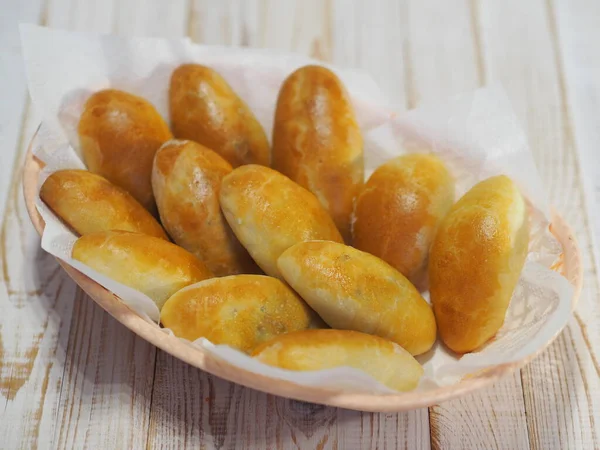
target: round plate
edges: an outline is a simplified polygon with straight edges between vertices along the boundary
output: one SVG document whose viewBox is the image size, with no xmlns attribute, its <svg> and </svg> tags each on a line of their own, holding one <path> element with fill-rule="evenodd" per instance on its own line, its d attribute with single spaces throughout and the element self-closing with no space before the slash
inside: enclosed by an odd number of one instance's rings
<svg viewBox="0 0 600 450">
<path fill-rule="evenodd" d="M 157 326 L 145 321 L 113 294 L 97 283 L 62 261 L 58 261 L 68 274 L 91 298 L 116 319 L 139 336 L 172 355 L 200 369 L 233 382 L 269 393 L 299 400 L 364 411 L 391 412 L 427 407 L 474 391 L 489 385 L 501 377 L 511 373 L 524 365 L 542 351 L 554 340 L 558 333 L 534 354 L 517 362 L 497 366 L 484 370 L 453 385 L 437 388 L 424 392 L 413 392 L 383 395 L 377 394 L 340 392 L 311 387 L 300 386 L 294 383 L 252 373 L 217 358 L 173 336 L 163 333 Z M 575 288 L 572 300 L 572 309 L 574 309 L 581 290 L 582 280 L 581 254 L 570 228 L 561 216 L 553 212 L 551 230 L 563 247 L 562 259 L 555 269 L 560 271 Z M 30 145 L 23 170 L 23 187 L 27 209 L 35 229 L 41 236 L 45 225 L 35 206 L 37 191 L 38 176 L 43 164 L 32 153 L 32 146 L 35 135 Z"/>
</svg>

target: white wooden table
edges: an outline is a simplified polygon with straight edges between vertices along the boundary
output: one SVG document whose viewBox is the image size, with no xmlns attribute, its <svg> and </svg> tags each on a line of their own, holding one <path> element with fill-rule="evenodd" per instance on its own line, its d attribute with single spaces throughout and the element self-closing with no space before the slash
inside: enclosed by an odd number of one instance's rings
<svg viewBox="0 0 600 450">
<path fill-rule="evenodd" d="M 0 448 L 89 448 L 106 449 L 177 448 L 361 449 L 374 448 L 507 449 L 600 448 L 600 301 L 599 297 L 600 177 L 600 2 L 592 0 L 451 0 L 332 0 L 326 1 L 226 0 L 0 0 L 0 209 L 3 213 L 0 235 Z M 39 240 L 28 220 L 20 189 L 20 167 L 28 141 L 40 120 L 28 99 L 19 49 L 17 22 L 38 23 L 65 29 L 170 37 L 189 36 L 200 43 L 279 48 L 303 53 L 344 66 L 368 70 L 397 105 L 410 107 L 493 82 L 502 82 L 527 133 L 541 174 L 553 203 L 574 227 L 584 254 L 586 280 L 577 312 L 554 344 L 524 369 L 484 391 L 431 408 L 397 414 L 362 413 L 296 402 L 246 389 L 201 372 L 163 353 L 128 331 L 87 298 L 39 246 Z"/>
</svg>

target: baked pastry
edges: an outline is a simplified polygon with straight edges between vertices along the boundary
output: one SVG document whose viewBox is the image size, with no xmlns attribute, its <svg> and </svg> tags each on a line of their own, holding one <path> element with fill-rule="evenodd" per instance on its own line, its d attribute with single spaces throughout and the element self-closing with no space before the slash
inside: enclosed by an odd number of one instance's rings
<svg viewBox="0 0 600 450">
<path fill-rule="evenodd" d="M 67 225 L 81 235 L 102 231 L 119 230 L 136 232 L 168 240 L 167 235 L 154 217 L 125 190 L 111 183 L 104 178 L 85 170 L 60 170 L 51 174 L 45 181 L 40 190 L 40 197 L 58 217 L 62 219 Z"/>
<path fill-rule="evenodd" d="M 174 244 L 161 239 L 146 235 L 124 231 L 108 231 L 83 235 L 77 240 L 72 251 L 72 257 L 102 274 L 124 285 L 128 286 L 145 294 L 152 299 L 160 310 L 167 299 L 176 292 L 184 287 L 213 276 L 203 263 L 190 253 Z"/>
<path fill-rule="evenodd" d="M 209 339 L 213 344 L 225 344 L 248 353 L 259 344 L 280 334 L 308 328 L 315 313 L 286 285 L 276 278 L 258 275 L 234 275 L 203 281 L 183 289 L 172 296 L 165 304 L 161 312 L 161 322 L 177 336 L 192 341 L 202 337 Z"/>
<path fill-rule="evenodd" d="M 502 326 L 511 297 L 516 286 L 527 255 L 529 238 L 528 212 L 525 202 L 518 189 L 507 176 L 497 176 L 478 183 L 456 203 L 441 224 L 431 249 L 429 266 L 430 294 L 441 338 L 448 347 L 458 353 L 472 352 L 488 341 Z"/>
<path fill-rule="evenodd" d="M 155 155 L 152 177 L 153 190 L 162 222 L 170 235 L 176 243 L 201 259 L 216 276 L 222 276 L 243 273 L 256 273 L 259 269 L 235 236 L 222 214 L 219 204 L 219 192 L 222 178 L 232 170 L 232 166 L 215 152 L 192 141 L 172 140 L 165 143 Z"/>
<path fill-rule="evenodd" d="M 355 210 L 355 221 L 353 227 L 353 245 L 357 248 L 379 257 L 394 267 L 404 275 L 414 284 L 423 285 L 430 246 L 440 221 L 448 212 L 454 200 L 454 181 L 442 161 L 434 155 L 420 154 L 411 154 L 395 158 L 376 169 L 365 185 L 357 199 Z"/>
<path fill-rule="evenodd" d="M 265 364 L 295 371 L 310 371 L 343 367 L 350 367 L 362 370 L 389 388 L 400 391 L 408 391 L 416 388 L 424 370 L 411 354 L 395 343 L 373 335 L 352 331 L 325 329 L 298 331 L 278 336 L 254 349 L 253 356 Z"/>
<path fill-rule="evenodd" d="M 299 242 L 282 253 L 278 260 L 278 267 L 285 280 L 320 316 L 332 328 L 358 331 L 379 336 L 397 343 L 413 355 L 421 354 L 431 349 L 436 337 L 436 324 L 431 308 L 412 284 L 399 272 L 381 259 L 369 254 L 339 243 L 324 241 Z"/>
<path fill-rule="evenodd" d="M 277 265 L 277 259 L 283 251 L 295 244 L 306 240 L 321 239 L 342 242 L 342 238 L 332 219 L 314 195 L 275 170 L 260 165 L 248 165 L 237 168 L 223 178 L 220 194 L 220 204 L 226 218 L 237 237 L 260 267 L 270 276 L 281 277 Z"/>
<path fill-rule="evenodd" d="M 296 70 L 284 82 L 278 96 L 273 133 L 273 168 L 279 171 L 312 192 L 329 212 L 347 243 L 351 237 L 350 225 L 353 202 L 363 183 L 364 173 L 363 141 L 349 96 L 341 82 L 335 74 L 325 67 L 310 65 Z"/>
<path fill-rule="evenodd" d="M 152 213 L 156 213 L 151 184 L 151 171 L 154 154 L 163 143 L 172 137 L 167 124 L 153 106 L 143 98 L 119 90 L 109 89 L 94 93 L 86 103 L 78 127 L 79 138 L 84 161 L 89 170 L 100 175 L 129 192 L 133 197 Z"/>
<path fill-rule="evenodd" d="M 172 130 L 176 138 L 193 140 L 217 152 L 234 167 L 246 164 L 270 165 L 270 150 L 268 140 L 262 127 L 246 103 L 238 96 L 221 75 L 211 68 L 196 64 L 183 64 L 172 73 L 169 92 L 169 104 Z"/>
</svg>

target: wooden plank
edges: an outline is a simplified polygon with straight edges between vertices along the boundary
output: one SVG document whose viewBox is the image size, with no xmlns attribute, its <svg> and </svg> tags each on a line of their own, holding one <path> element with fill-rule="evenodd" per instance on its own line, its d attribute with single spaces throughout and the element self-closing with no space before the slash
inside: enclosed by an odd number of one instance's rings
<svg viewBox="0 0 600 450">
<path fill-rule="evenodd" d="M 159 350 L 154 392 L 149 444 L 154 448 L 278 448 L 334 448 L 335 437 L 330 431 L 335 431 L 337 410 L 276 397 L 239 386 L 200 371 Z"/>
<path fill-rule="evenodd" d="M 113 15 L 115 11 L 115 5 L 114 0 L 109 0 L 101 2 L 82 2 L 75 0 L 53 0 L 48 2 L 45 17 L 44 24 L 51 27 L 76 31 L 80 31 L 108 33 L 112 30 L 113 24 Z"/>
<path fill-rule="evenodd" d="M 530 446 L 527 432 L 525 408 L 519 373 L 500 381 L 491 388 L 443 404 L 430 409 L 431 442 L 434 449 L 455 449 L 474 448 L 497 449 L 524 449 Z"/>
<path fill-rule="evenodd" d="M 62 391 L 69 389 L 71 378 L 63 379 L 65 364 L 70 359 L 68 351 L 73 349 L 69 334 L 74 301 L 83 301 L 91 305 L 90 299 L 84 299 L 73 283 L 59 268 L 55 261 L 39 248 L 39 239 L 30 224 L 22 200 L 19 168 L 28 142 L 40 120 L 38 115 L 30 111 L 27 117 L 26 125 L 21 135 L 19 156 L 16 161 L 9 200 L 4 217 L 2 230 L 3 256 L 3 284 L 6 288 L 6 296 L 2 296 L 4 324 L 2 335 L 1 383 L 6 402 L 3 424 L 6 428 L 3 434 L 7 448 L 53 447 L 58 415 L 67 404 L 66 400 L 71 398 L 62 395 Z M 105 31 L 101 26 L 103 14 L 97 9 L 92 15 L 82 16 L 79 8 L 72 9 L 70 4 L 55 2 L 53 8 L 41 11 L 41 21 L 52 25 L 56 17 L 59 26 Z M 111 333 L 112 343 L 127 342 L 119 339 L 119 333 Z M 93 364 L 104 366 L 102 358 L 95 358 Z M 74 320 L 78 321 L 86 316 L 76 315 Z M 123 436 L 125 428 L 119 430 Z M 20 91 L 15 84 L 15 92 Z"/>
<path fill-rule="evenodd" d="M 45 421 L 46 429 L 39 427 L 37 436 L 45 436 L 43 445 L 71 448 L 142 448 L 146 445 L 156 349 L 133 334 L 111 318 L 73 285 L 51 259 L 45 261 L 71 290 L 55 288 L 60 293 L 59 300 L 67 304 L 61 317 L 66 324 L 62 329 L 62 341 L 56 351 L 57 359 L 48 363 L 58 374 L 45 383 L 58 390 L 54 396 L 40 396 L 50 417 Z M 142 21 L 119 21 L 119 16 L 113 18 L 114 8 L 112 2 L 92 3 L 76 3 L 58 0 L 51 4 L 47 12 L 48 25 L 71 29 L 105 32 L 114 31 L 144 34 L 144 26 L 148 26 L 147 34 L 162 34 L 172 38 L 179 23 L 179 36 L 184 32 L 185 10 L 181 7 L 179 21 L 172 7 L 167 11 L 161 1 L 154 10 L 147 3 L 137 5 L 138 13 L 144 14 L 145 6 L 158 15 L 151 17 L 143 17 Z M 8 231 L 8 239 L 14 239 L 14 232 Z M 18 259 L 11 257 L 11 263 Z M 131 11 L 124 7 L 123 12 Z"/>
<path fill-rule="evenodd" d="M 196 42 L 201 42 L 208 45 L 248 45 L 249 35 L 256 36 L 256 30 L 248 31 L 242 23 L 254 23 L 258 13 L 258 2 L 253 0 L 245 2 L 231 1 L 212 2 L 211 0 L 191 0 L 187 24 L 187 35 Z M 256 42 L 250 45 L 256 46 Z"/>
<path fill-rule="evenodd" d="M 5 212 L 2 230 L 3 258 L 3 284 L 6 288 L 2 295 L 3 315 L 1 374 L 1 390 L 6 400 L 3 417 L 4 433 L 3 444 L 10 448 L 31 448 L 52 446 L 63 384 L 64 363 L 68 358 L 70 322 L 74 300 L 82 296 L 73 283 L 58 267 L 55 261 L 39 249 L 39 239 L 31 226 L 22 200 L 19 169 L 29 139 L 39 124 L 39 116 L 30 110 L 24 128 L 20 133 L 19 151 L 14 168 L 9 199 Z M 47 11 L 38 6 L 42 22 L 53 21 L 46 16 L 54 10 Z M 94 27 L 83 18 L 76 17 L 74 23 L 83 25 L 86 30 Z M 62 20 L 71 16 L 65 13 L 66 7 L 58 17 Z M 91 16 L 93 23 L 99 24 L 98 17 Z M 14 92 L 21 91 L 16 83 Z M 20 61 L 15 67 L 21 67 Z"/>
<path fill-rule="evenodd" d="M 316 448 L 323 449 L 350 448 L 354 449 L 387 448 L 393 449 L 428 448 L 429 440 L 427 420 L 414 420 L 414 413 L 386 414 L 372 414 L 327 407 L 273 396 L 239 386 L 200 371 L 159 350 L 153 398 L 149 445 L 153 448 L 177 449 L 182 448 L 234 448 L 247 449 L 262 448 L 295 449 Z"/>
<path fill-rule="evenodd" d="M 62 448 L 140 448 L 146 444 L 146 432 L 155 354 L 155 348 L 134 335 L 112 319 L 78 288 L 72 307 L 71 324 L 61 365 L 63 370 L 61 389 L 56 408 L 53 438 L 53 445 Z M 114 29 L 114 3 L 110 1 L 97 3 L 60 0 L 50 4 L 47 13 L 48 25 L 74 30 L 107 33 Z"/>
<path fill-rule="evenodd" d="M 155 359 L 155 348 L 134 335 L 106 313 L 79 289 L 73 307 L 73 317 L 64 364 L 64 372 L 54 436 L 55 445 L 60 448 L 143 448 L 146 443 Z"/>
<path fill-rule="evenodd" d="M 24 449 L 47 446 L 52 441 L 45 436 L 51 436 L 60 392 L 63 367 L 61 362 L 67 343 L 72 304 L 76 290 L 74 284 L 59 270 L 54 260 L 39 249 L 39 239 L 28 218 L 21 192 L 19 171 L 15 171 L 11 179 L 11 186 L 3 219 L 0 244 L 2 279 L 0 291 L 0 302 L 3 318 L 0 328 L 0 408 L 3 412 L 0 424 L 3 447 Z M 31 136 L 39 123 L 39 116 L 29 112 L 21 134 Z M 16 156 L 17 168 L 22 162 L 27 142 L 25 139 Z"/>
<path fill-rule="evenodd" d="M 408 11 L 408 48 L 406 59 L 411 68 L 406 71 L 411 80 L 404 80 L 412 87 L 411 100 L 416 105 L 421 102 L 432 103 L 462 92 L 471 91 L 483 85 L 485 75 L 481 60 L 478 32 L 477 8 L 467 0 L 458 0 L 446 1 L 440 0 L 425 2 L 414 0 L 409 2 Z"/>
<path fill-rule="evenodd" d="M 389 96 L 390 103 L 403 110 L 406 106 L 413 106 L 415 101 L 410 83 L 410 64 L 405 63 L 409 59 L 408 50 L 408 1 L 385 1 L 371 2 L 363 0 L 351 2 L 340 0 L 334 0 L 332 9 L 333 35 L 332 61 L 340 66 L 362 69 L 372 76 L 385 94 Z"/>
<path fill-rule="evenodd" d="M 348 2 L 341 0 L 334 0 L 331 9 L 332 26 L 331 37 L 332 47 L 329 51 L 333 63 L 340 66 L 364 70 L 374 78 L 391 103 L 401 109 L 411 106 L 415 102 L 410 67 L 408 29 L 408 14 L 409 6 L 407 2 L 390 0 L 377 2 L 361 1 Z M 337 435 L 342 448 L 387 448 L 400 449 L 413 448 L 426 449 L 430 448 L 428 409 L 424 409 L 393 414 L 359 413 L 339 409 L 338 416 Z"/>
<path fill-rule="evenodd" d="M 488 1 L 481 4 L 481 27 L 485 53 L 486 72 L 491 80 L 497 80 L 503 83 L 519 118 L 526 128 L 539 171 L 547 187 L 551 200 L 574 227 L 583 251 L 586 272 L 596 277 L 596 268 L 591 257 L 590 232 L 583 207 L 583 192 L 575 148 L 574 134 L 562 67 L 560 49 L 557 43 L 555 16 L 552 5 L 541 1 L 522 2 L 512 1 L 498 2 Z M 549 349 L 522 371 L 529 435 L 533 448 L 597 448 L 599 435 L 597 413 L 600 409 L 598 359 L 598 341 L 589 338 L 599 315 L 597 287 L 587 285 L 574 318 L 569 324 L 567 329 Z"/>
<path fill-rule="evenodd" d="M 581 0 L 567 2 L 560 0 L 555 2 L 554 15 L 558 45 L 560 49 L 568 111 L 572 126 L 576 153 L 575 157 L 584 191 L 583 201 L 587 215 L 590 241 L 589 253 L 592 257 L 595 271 L 588 269 L 587 295 L 598 296 L 599 292 L 598 270 L 600 262 L 600 154 L 597 150 L 597 144 L 600 140 L 600 48 L 596 43 L 600 41 L 600 31 L 597 26 L 600 20 L 600 3 Z M 581 304 L 578 313 L 579 317 L 599 317 L 598 302 L 589 301 Z M 600 331 L 597 326 L 585 330 L 587 340 L 591 342 L 600 342 Z M 597 346 L 594 355 L 596 359 L 595 365 L 599 368 Z"/>
<path fill-rule="evenodd" d="M 114 16 L 114 31 L 120 35 L 135 36 L 148 36 L 170 38 L 177 38 L 185 36 L 187 27 L 188 3 L 186 0 L 178 0 L 164 1 L 156 0 L 152 1 L 138 0 L 129 0 L 122 2 L 117 2 L 117 7 Z"/>
<path fill-rule="evenodd" d="M 20 44 L 19 23 L 37 23 L 42 20 L 44 0 L 27 0 L 13 3 L 4 7 L 0 16 L 0 58 L 0 77 L 3 81 L 0 85 L 0 97 L 4 106 L 0 109 L 0 169 L 0 211 L 4 211 L 6 206 L 6 199 L 9 193 L 13 170 L 13 164 L 19 147 L 24 137 L 21 133 L 22 129 L 28 96 Z"/>
<path fill-rule="evenodd" d="M 153 395 L 150 446 L 157 448 L 176 448 L 204 446 L 208 448 L 321 448 L 429 448 L 429 433 L 426 409 L 398 414 L 374 414 L 343 410 L 289 400 L 253 391 L 222 380 L 192 368 L 159 351 Z M 394 2 L 389 1 L 379 8 L 367 26 L 361 24 L 364 42 L 358 59 L 349 59 L 344 53 L 335 54 L 333 41 L 341 42 L 343 36 L 354 36 L 353 23 L 338 29 L 326 22 L 335 14 L 355 14 L 340 2 L 333 5 L 321 2 L 220 2 L 218 6 L 197 0 L 193 2 L 190 35 L 197 41 L 214 44 L 247 45 L 296 51 L 324 59 L 332 57 L 335 63 L 367 69 L 376 56 L 371 53 L 376 42 L 368 41 L 372 35 L 379 39 L 380 34 L 372 32 L 384 21 L 393 24 L 398 12 Z M 398 72 L 391 75 L 396 80 L 401 80 L 403 72 L 400 61 Z M 402 93 L 404 87 L 387 81 Z M 355 2 L 366 11 L 366 2 Z M 382 72 L 378 74 L 382 80 L 390 75 Z M 387 44 L 394 47 L 402 43 L 393 41 Z M 391 9 L 396 15 L 389 15 Z"/>
<path fill-rule="evenodd" d="M 553 18 L 556 30 L 557 44 L 560 50 L 564 79 L 564 83 L 576 147 L 578 165 L 584 190 L 584 202 L 591 229 L 592 254 L 596 268 L 600 263 L 600 178 L 598 177 L 600 168 L 600 154 L 595 150 L 600 139 L 600 76 L 600 48 L 597 44 L 600 34 L 597 26 L 600 20 L 600 3 L 587 0 L 576 0 L 572 1 L 556 0 L 554 4 Z"/>
<path fill-rule="evenodd" d="M 406 73 L 411 77 L 404 82 L 412 88 L 407 95 L 407 103 L 434 102 L 449 96 L 478 88 L 485 80 L 485 68 L 482 60 L 477 3 L 465 0 L 439 1 L 424 2 L 411 1 L 408 8 L 408 28 L 409 44 L 405 64 L 409 65 Z M 438 449 L 485 448 L 529 448 L 523 395 L 520 378 L 517 374 L 483 391 L 430 408 L 431 447 Z"/>
<path fill-rule="evenodd" d="M 2 87 L 3 108 L 0 115 L 0 210 L 3 214 L 0 232 L 0 306 L 3 318 L 0 327 L 0 409 L 2 413 L 0 424 L 1 446 L 8 448 L 31 448 L 48 445 L 41 437 L 51 434 L 60 387 L 62 367 L 57 361 L 65 344 L 70 322 L 62 320 L 62 316 L 70 317 L 70 304 L 75 292 L 74 285 L 58 272 L 53 260 L 39 250 L 39 240 L 29 222 L 21 194 L 19 170 L 29 138 L 39 123 L 39 117 L 30 110 L 21 59 L 18 26 L 19 22 L 37 23 L 43 21 L 44 1 L 31 0 L 5 5 L 0 20 L 0 68 L 3 80 Z"/>
</svg>

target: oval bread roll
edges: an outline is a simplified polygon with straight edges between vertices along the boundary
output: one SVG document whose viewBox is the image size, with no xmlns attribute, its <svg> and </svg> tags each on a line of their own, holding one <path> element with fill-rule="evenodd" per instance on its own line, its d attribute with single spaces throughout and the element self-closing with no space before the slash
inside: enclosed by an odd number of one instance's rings
<svg viewBox="0 0 600 450">
<path fill-rule="evenodd" d="M 401 391 L 408 391 L 416 388 L 424 370 L 411 354 L 393 342 L 371 335 L 354 331 L 326 329 L 299 331 L 278 336 L 256 348 L 253 352 L 254 357 L 266 364 L 290 370 L 303 371 L 312 371 L 345 366 L 360 369 L 391 389 Z"/>
<path fill-rule="evenodd" d="M 353 330 L 376 335 L 397 343 L 413 355 L 421 354 L 431 349 L 436 337 L 436 324 L 431 308 L 412 284 L 400 273 L 382 260 L 374 256 L 339 243 L 323 241 L 312 241 L 297 244 L 282 253 L 278 261 L 278 266 L 284 278 L 290 285 L 320 316 L 331 328 Z"/>
<path fill-rule="evenodd" d="M 283 251 L 295 244 L 306 240 L 321 239 L 342 242 L 342 238 L 332 219 L 316 198 L 311 193 L 280 173 L 266 167 L 255 165 L 248 165 L 237 168 L 223 178 L 220 194 L 221 207 L 229 224 L 240 241 L 258 264 L 269 276 L 281 277 L 276 262 Z"/>
<path fill-rule="evenodd" d="M 84 161 L 89 170 L 100 175 L 129 192 L 133 197 L 152 213 L 156 213 L 151 184 L 151 173 L 154 154 L 163 143 L 172 137 L 167 124 L 152 105 L 143 98 L 118 90 L 109 89 L 97 92 L 90 97 L 86 103 L 78 127 L 78 132 Z"/>
<path fill-rule="evenodd" d="M 177 336 L 192 341 L 204 336 L 215 344 L 226 344 L 245 352 L 249 352 L 259 344 L 280 334 L 308 328 L 314 315 L 308 306 L 287 286 L 279 280 L 271 277 L 258 275 L 235 275 L 203 281 L 183 289 L 172 296 L 165 304 L 161 312 L 161 322 Z"/>
<path fill-rule="evenodd" d="M 510 300 L 519 278 L 528 251 L 529 231 L 527 207 L 517 188 L 507 176 L 497 176 L 478 183 L 457 202 L 443 221 L 432 245 L 429 264 L 430 294 L 441 337 L 448 347 L 459 354 L 475 350 L 495 335 L 502 325 Z"/>
<path fill-rule="evenodd" d="M 178 67 L 172 74 L 169 93 L 169 100 L 171 123 L 175 137 L 182 139 L 189 139 L 199 143 L 217 152 L 235 167 L 246 164 L 270 165 L 270 150 L 268 140 L 262 127 L 246 104 L 217 72 L 207 67 L 196 64 L 185 64 Z"/>
<path fill-rule="evenodd" d="M 258 268 L 247 252 L 238 241 L 222 214 L 219 204 L 219 192 L 222 178 L 232 170 L 231 165 L 216 153 L 200 144 L 190 141 L 171 140 L 165 143 L 156 153 L 152 176 L 153 189 L 162 223 L 175 242 L 201 259 L 216 276 L 222 276 L 243 273 L 256 273 Z"/>
<path fill-rule="evenodd" d="M 365 185 L 357 199 L 355 211 L 355 220 L 353 228 L 353 245 L 357 248 L 379 257 L 397 269 L 413 283 L 419 285 L 423 283 L 426 272 L 429 249 L 440 221 L 447 213 L 451 207 L 454 199 L 454 181 L 442 161 L 434 155 L 418 154 L 410 154 L 393 159 L 376 169 Z"/>
<path fill-rule="evenodd" d="M 276 110 L 273 134 L 273 168 L 279 171 L 312 192 L 329 212 L 345 240 L 350 240 L 350 223 L 354 200 L 363 183 L 364 173 L 363 141 L 350 99 L 342 83 L 334 73 L 324 67 L 311 65 L 300 68 L 291 74 L 284 82 L 279 93 Z"/>
<path fill-rule="evenodd" d="M 61 170 L 51 174 L 43 184 L 40 190 L 40 197 L 52 210 L 55 214 L 80 235 L 102 231 L 121 230 L 141 233 L 167 240 L 169 239 L 160 225 L 152 215 L 127 192 L 100 176 L 85 170 Z"/>
<path fill-rule="evenodd" d="M 160 310 L 167 299 L 176 292 L 184 287 L 213 276 L 203 263 L 194 256 L 183 249 L 165 240 L 141 234 L 122 231 L 109 231 L 84 235 L 77 240 L 72 251 L 72 257 L 108 277 L 145 294 L 152 299 Z"/>
</svg>

